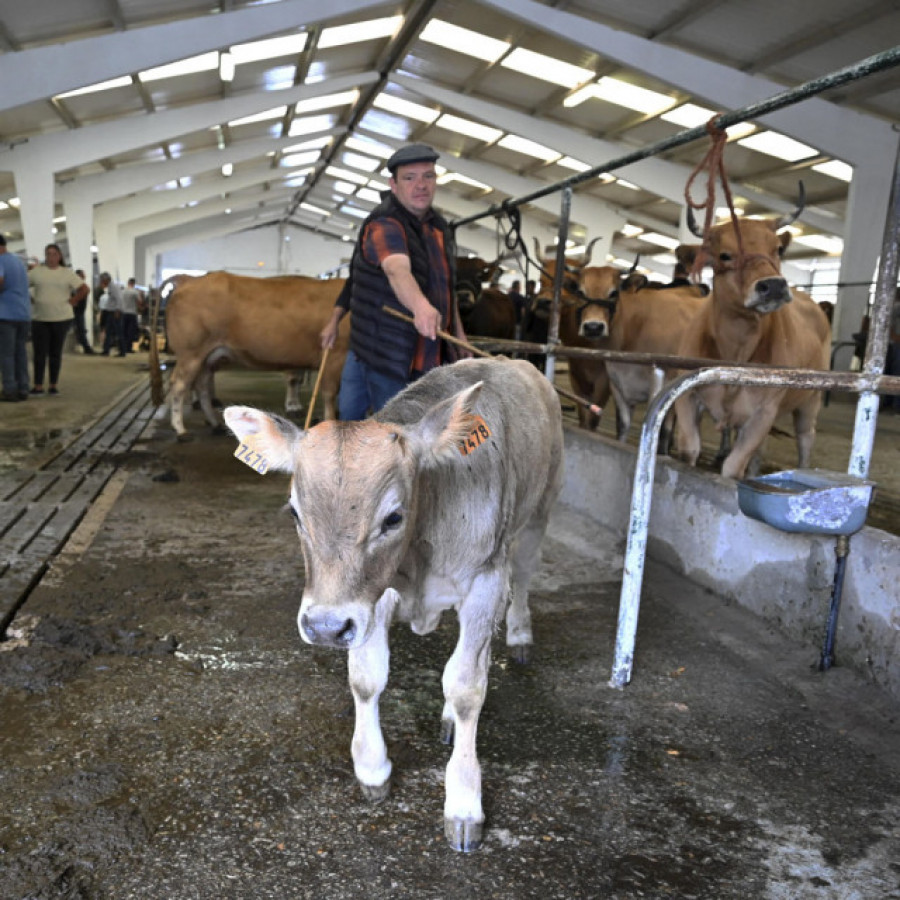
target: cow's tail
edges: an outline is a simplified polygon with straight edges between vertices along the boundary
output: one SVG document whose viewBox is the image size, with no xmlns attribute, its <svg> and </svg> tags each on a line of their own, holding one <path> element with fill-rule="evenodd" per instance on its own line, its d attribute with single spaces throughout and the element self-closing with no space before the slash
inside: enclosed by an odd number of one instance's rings
<svg viewBox="0 0 900 900">
<path fill-rule="evenodd" d="M 151 304 L 150 327 L 149 368 L 150 375 L 151 401 L 156 408 L 161 407 L 165 401 L 165 394 L 158 347 L 157 332 L 162 301 L 170 296 L 177 286 L 180 276 L 175 276 L 164 281 L 158 290 L 154 293 Z"/>
</svg>

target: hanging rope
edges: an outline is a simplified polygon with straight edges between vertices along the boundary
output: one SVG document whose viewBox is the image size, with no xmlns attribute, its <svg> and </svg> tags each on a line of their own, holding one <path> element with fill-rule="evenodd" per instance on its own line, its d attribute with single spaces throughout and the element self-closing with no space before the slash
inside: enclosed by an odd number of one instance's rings
<svg viewBox="0 0 900 900">
<path fill-rule="evenodd" d="M 716 204 L 716 179 L 720 181 L 737 239 L 740 259 L 744 257 L 741 234 L 724 163 L 724 150 L 727 143 L 727 131 L 715 125 L 718 113 L 707 122 L 706 128 L 711 140 L 710 148 L 690 176 L 685 187 L 685 203 L 690 210 L 705 210 L 702 230 L 703 234 L 701 251 L 696 257 L 690 274 L 691 280 L 698 281 L 705 261 L 709 254 L 709 235 L 715 214 Z M 706 197 L 700 201 L 693 200 L 691 193 L 694 182 L 704 170 L 706 174 Z"/>
</svg>

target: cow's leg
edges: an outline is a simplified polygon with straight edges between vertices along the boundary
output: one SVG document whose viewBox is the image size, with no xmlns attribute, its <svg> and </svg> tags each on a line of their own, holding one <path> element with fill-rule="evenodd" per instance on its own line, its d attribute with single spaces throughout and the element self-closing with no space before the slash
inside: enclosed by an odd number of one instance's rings
<svg viewBox="0 0 900 900">
<path fill-rule="evenodd" d="M 303 407 L 300 397 L 300 389 L 304 373 L 301 371 L 287 371 L 285 375 L 286 384 L 285 411 L 289 417 L 298 416 L 302 415 Z"/>
<path fill-rule="evenodd" d="M 469 595 L 459 608 L 459 641 L 442 675 L 445 700 L 444 716 L 452 716 L 452 723 L 443 722 L 442 733 L 453 733 L 453 749 L 446 771 L 446 794 L 444 812 L 445 836 L 455 850 L 467 852 L 477 849 L 482 841 L 484 817 L 481 800 L 481 771 L 477 756 L 476 741 L 478 719 L 485 698 L 494 618 L 490 611 L 499 609 L 506 585 L 506 578 L 503 572 L 496 571 L 478 576 Z"/>
<path fill-rule="evenodd" d="M 811 456 L 816 434 L 816 423 L 821 401 L 821 396 L 820 392 L 815 392 L 808 401 L 794 411 L 793 415 L 798 453 L 798 462 L 800 469 L 810 466 Z"/>
<path fill-rule="evenodd" d="M 170 403 L 171 424 L 179 440 L 186 439 L 186 430 L 184 426 L 184 403 L 200 371 L 201 363 L 189 363 L 179 360 L 171 380 Z"/>
<path fill-rule="evenodd" d="M 678 453 L 685 462 L 692 466 L 696 465 L 701 449 L 701 436 L 700 429 L 701 409 L 698 401 L 690 395 L 682 395 L 675 402 L 674 406 L 676 418 L 676 431 L 678 438 Z"/>
<path fill-rule="evenodd" d="M 748 466 L 755 454 L 759 453 L 775 419 L 777 411 L 777 398 L 774 403 L 759 406 L 753 416 L 744 423 L 739 429 L 731 452 L 725 460 L 722 467 L 722 476 L 737 479 L 743 477 Z"/>
<path fill-rule="evenodd" d="M 355 707 L 355 725 L 351 748 L 355 773 L 364 795 L 369 799 L 376 802 L 383 800 L 389 792 L 392 767 L 379 722 L 379 701 L 387 683 L 389 668 L 388 633 L 398 595 L 392 590 L 387 590 L 376 606 L 372 634 L 361 647 L 350 649 L 348 653 L 348 674 Z"/>
<path fill-rule="evenodd" d="M 528 603 L 529 586 L 533 575 L 539 564 L 541 556 L 541 545 L 546 529 L 546 516 L 534 518 L 518 537 L 512 551 L 512 561 L 510 581 L 510 601 L 506 612 L 507 646 L 509 656 L 515 661 L 521 664 L 527 664 L 531 662 L 533 640 L 530 609 Z"/>
<path fill-rule="evenodd" d="M 223 424 L 216 412 L 213 404 L 214 382 L 214 371 L 205 365 L 198 374 L 195 384 L 195 389 L 199 399 L 200 407 L 209 425 L 215 429 L 222 428 Z"/>
</svg>

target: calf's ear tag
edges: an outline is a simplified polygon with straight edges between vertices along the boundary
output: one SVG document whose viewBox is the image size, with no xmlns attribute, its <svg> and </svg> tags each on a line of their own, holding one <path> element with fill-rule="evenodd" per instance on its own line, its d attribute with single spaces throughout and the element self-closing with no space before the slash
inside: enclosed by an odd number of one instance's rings
<svg viewBox="0 0 900 900">
<path fill-rule="evenodd" d="M 269 463 L 264 454 L 255 448 L 252 438 L 245 442 L 241 442 L 233 455 L 239 460 L 250 467 L 259 474 L 265 475 L 269 467 Z"/>
</svg>

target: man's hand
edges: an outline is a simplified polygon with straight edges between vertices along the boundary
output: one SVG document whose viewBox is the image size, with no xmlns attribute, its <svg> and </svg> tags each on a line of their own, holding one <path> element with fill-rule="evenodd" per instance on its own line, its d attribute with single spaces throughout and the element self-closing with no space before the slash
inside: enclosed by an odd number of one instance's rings
<svg viewBox="0 0 900 900">
<path fill-rule="evenodd" d="M 330 319 L 320 333 L 319 338 L 320 345 L 323 350 L 330 350 L 335 344 L 338 332 L 339 324 L 343 316 L 343 310 L 339 308 L 335 308 L 332 312 Z"/>
<path fill-rule="evenodd" d="M 432 340 L 436 339 L 438 330 L 441 324 L 441 317 L 439 311 L 426 300 L 417 306 L 414 312 L 414 324 L 419 334 Z"/>
<path fill-rule="evenodd" d="M 435 340 L 441 324 L 440 312 L 429 302 L 420 289 L 411 272 L 410 258 L 402 254 L 393 254 L 383 259 L 381 265 L 398 300 L 413 314 L 415 327 L 418 333 L 424 337 Z"/>
</svg>

